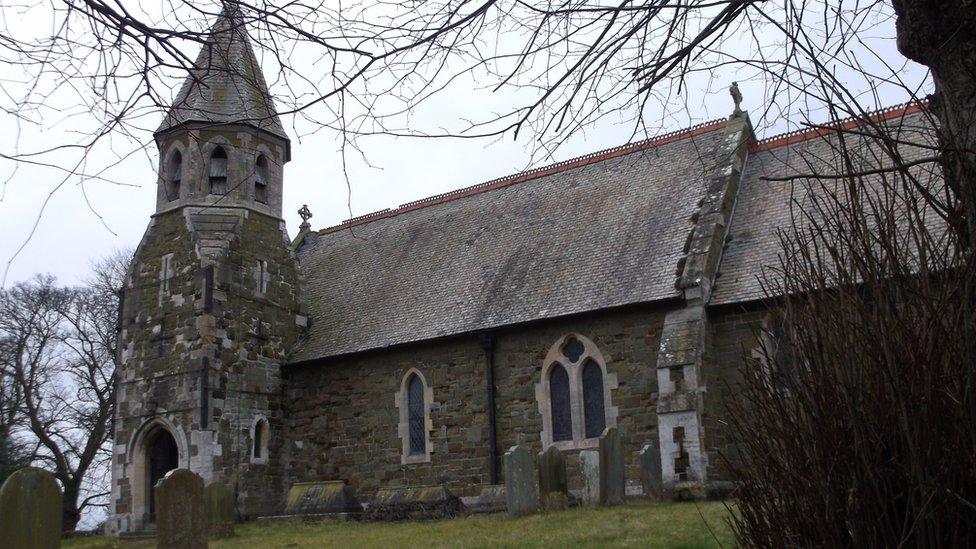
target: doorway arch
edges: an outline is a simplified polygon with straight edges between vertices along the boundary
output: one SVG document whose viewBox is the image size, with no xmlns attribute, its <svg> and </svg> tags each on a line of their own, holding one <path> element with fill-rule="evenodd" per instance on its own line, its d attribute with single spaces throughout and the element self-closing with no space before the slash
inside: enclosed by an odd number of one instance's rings
<svg viewBox="0 0 976 549">
<path fill-rule="evenodd" d="M 186 441 L 181 430 L 167 421 L 157 418 L 146 423 L 139 429 L 134 437 L 129 453 L 131 467 L 129 476 L 131 491 L 132 516 L 138 524 L 136 528 L 142 528 L 155 521 L 154 488 L 156 483 L 172 470 L 181 467 L 187 467 L 188 462 Z"/>
</svg>

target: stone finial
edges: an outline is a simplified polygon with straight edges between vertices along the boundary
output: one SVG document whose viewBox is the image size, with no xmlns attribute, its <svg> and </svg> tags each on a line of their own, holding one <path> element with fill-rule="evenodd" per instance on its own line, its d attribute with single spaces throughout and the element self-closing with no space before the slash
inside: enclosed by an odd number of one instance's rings
<svg viewBox="0 0 976 549">
<path fill-rule="evenodd" d="M 730 94 L 734 102 L 734 107 L 733 116 L 741 114 L 743 112 L 741 109 L 742 95 L 738 87 L 737 82 L 733 82 L 729 88 Z"/>
<path fill-rule="evenodd" d="M 302 208 L 297 212 L 304 222 L 300 225 L 300 229 L 310 229 L 311 225 L 310 226 L 309 220 L 314 216 L 308 208 L 307 204 L 303 204 Z"/>
</svg>

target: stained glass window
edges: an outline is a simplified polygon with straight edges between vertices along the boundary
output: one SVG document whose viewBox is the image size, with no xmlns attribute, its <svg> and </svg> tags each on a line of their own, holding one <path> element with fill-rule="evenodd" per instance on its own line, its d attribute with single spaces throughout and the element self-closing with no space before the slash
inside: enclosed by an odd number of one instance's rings
<svg viewBox="0 0 976 549">
<path fill-rule="evenodd" d="M 426 451 L 426 436 L 424 406 L 424 398 L 423 394 L 424 388 L 423 383 L 417 375 L 411 377 L 408 386 L 408 411 L 409 433 L 409 451 L 411 455 L 424 454 Z"/>
<path fill-rule="evenodd" d="M 572 431 L 571 406 L 568 374 L 563 366 L 556 364 L 551 368 L 549 381 L 553 436 L 554 441 L 572 440 L 573 436 Z"/>
<path fill-rule="evenodd" d="M 582 375 L 583 400 L 584 408 L 585 434 L 586 438 L 595 438 L 601 436 L 605 426 L 604 390 L 602 370 L 598 364 L 592 360 L 588 359 L 583 366 Z"/>
</svg>

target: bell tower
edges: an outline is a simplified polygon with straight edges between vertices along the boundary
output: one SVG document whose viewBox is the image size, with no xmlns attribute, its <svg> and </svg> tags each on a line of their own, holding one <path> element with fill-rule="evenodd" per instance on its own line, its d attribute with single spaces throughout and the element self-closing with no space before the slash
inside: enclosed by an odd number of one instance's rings
<svg viewBox="0 0 976 549">
<path fill-rule="evenodd" d="M 290 143 L 278 117 L 237 7 L 225 7 L 211 30 L 191 72 L 154 136 L 160 154 L 156 207 L 130 267 L 122 301 L 110 508 L 107 526 L 114 533 L 143 530 L 153 524 L 152 482 L 174 466 L 188 468 L 208 481 L 224 481 L 236 490 L 239 510 L 247 516 L 273 511 L 283 495 L 281 468 L 281 364 L 306 322 L 299 309 L 297 267 L 282 217 L 283 166 L 290 158 Z"/>
</svg>

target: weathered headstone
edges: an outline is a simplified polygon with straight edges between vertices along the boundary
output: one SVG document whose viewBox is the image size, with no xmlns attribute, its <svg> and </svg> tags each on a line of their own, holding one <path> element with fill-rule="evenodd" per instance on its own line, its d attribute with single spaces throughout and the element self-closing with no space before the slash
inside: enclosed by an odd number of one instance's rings
<svg viewBox="0 0 976 549">
<path fill-rule="evenodd" d="M 0 541 L 4 546 L 29 549 L 59 548 L 62 529 L 62 494 L 58 483 L 49 472 L 31 467 L 27 467 L 18 470 L 8 477 L 0 491 Z"/>
<path fill-rule="evenodd" d="M 563 453 L 555 446 L 550 446 L 548 449 L 538 454 L 537 459 L 540 502 L 543 509 L 551 511 L 567 509 L 569 503 L 566 467 L 566 459 Z"/>
<path fill-rule="evenodd" d="M 204 483 L 201 477 L 186 469 L 174 469 L 156 484 L 154 491 L 155 499 L 157 548 L 162 549 L 195 549 L 207 547 L 207 523 L 204 502 Z"/>
<path fill-rule="evenodd" d="M 662 488 L 661 477 L 662 473 L 659 450 L 652 444 L 645 444 L 638 454 L 640 469 L 642 491 L 642 495 L 647 498 L 660 498 L 662 494 Z"/>
<path fill-rule="evenodd" d="M 235 497 L 233 491 L 224 483 L 216 481 L 204 487 L 204 501 L 206 509 L 206 514 L 208 533 L 209 538 L 214 539 L 234 536 L 235 508 Z"/>
<path fill-rule="evenodd" d="M 340 515 L 357 515 L 363 511 L 363 507 L 356 497 L 352 489 L 342 480 L 335 480 L 331 481 L 318 481 L 294 483 L 288 491 L 283 515 L 335 515 L 338 519 Z"/>
<path fill-rule="evenodd" d="M 369 506 L 361 516 L 363 520 L 384 521 L 434 519 L 449 518 L 465 514 L 467 510 L 459 498 L 450 492 L 446 485 L 434 485 L 432 486 L 400 487 L 382 488 L 378 490 Z"/>
<path fill-rule="evenodd" d="M 595 505 L 599 503 L 600 485 L 599 451 L 590 450 L 580 451 L 580 462 L 583 480 L 582 500 L 584 505 Z"/>
<path fill-rule="evenodd" d="M 599 500 L 601 505 L 610 506 L 623 504 L 625 492 L 625 468 L 621 437 L 617 429 L 613 427 L 608 427 L 604 431 L 599 441 L 599 465 L 600 493 Z"/>
<path fill-rule="evenodd" d="M 539 500 L 538 491 L 534 476 L 534 461 L 531 451 L 525 446 L 517 445 L 510 448 L 504 455 L 504 465 L 506 504 L 507 511 L 510 516 L 519 516 L 535 512 L 538 508 Z"/>
</svg>

